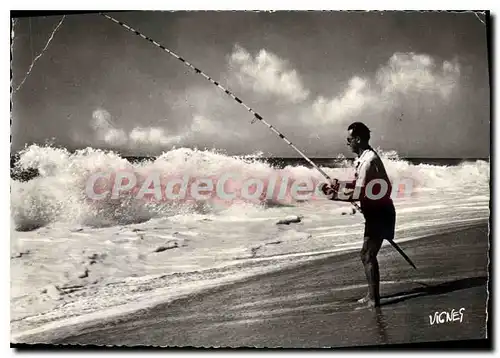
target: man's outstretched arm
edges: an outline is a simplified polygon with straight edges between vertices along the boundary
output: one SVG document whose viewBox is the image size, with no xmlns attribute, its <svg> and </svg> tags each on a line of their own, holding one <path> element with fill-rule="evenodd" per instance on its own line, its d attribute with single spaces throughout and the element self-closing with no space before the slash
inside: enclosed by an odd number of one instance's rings
<svg viewBox="0 0 500 358">
<path fill-rule="evenodd" d="M 350 202 L 359 201 L 364 194 L 368 173 L 371 167 L 371 162 L 364 162 L 359 166 L 357 174 L 357 179 L 353 181 L 344 182 L 340 182 L 337 180 L 334 181 L 334 185 L 330 185 L 325 188 L 327 192 L 323 191 L 329 198 L 330 200 L 337 201 Z"/>
</svg>

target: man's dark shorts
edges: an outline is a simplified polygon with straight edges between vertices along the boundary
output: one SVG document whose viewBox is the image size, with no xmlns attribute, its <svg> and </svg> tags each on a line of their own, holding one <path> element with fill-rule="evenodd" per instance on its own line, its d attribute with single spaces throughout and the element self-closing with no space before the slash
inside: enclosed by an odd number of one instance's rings
<svg viewBox="0 0 500 358">
<path fill-rule="evenodd" d="M 362 208 L 365 219 L 365 226 L 364 237 L 366 238 L 382 240 L 387 239 L 391 240 L 394 239 L 395 234 L 396 214 L 394 206 L 391 202 L 391 204 L 383 205 L 375 207 Z"/>
</svg>

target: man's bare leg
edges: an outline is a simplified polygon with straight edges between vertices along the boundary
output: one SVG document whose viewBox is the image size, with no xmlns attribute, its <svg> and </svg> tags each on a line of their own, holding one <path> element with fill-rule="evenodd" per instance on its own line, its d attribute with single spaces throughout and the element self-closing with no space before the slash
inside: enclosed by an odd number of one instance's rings
<svg viewBox="0 0 500 358">
<path fill-rule="evenodd" d="M 382 240 L 373 238 L 365 237 L 363 247 L 361 251 L 361 259 L 364 266 L 365 274 L 368 284 L 368 292 L 366 296 L 358 301 L 358 302 L 366 304 L 370 307 L 376 307 L 380 306 L 380 296 L 379 291 L 380 281 L 380 277 L 378 261 L 376 257 L 381 246 Z"/>
</svg>

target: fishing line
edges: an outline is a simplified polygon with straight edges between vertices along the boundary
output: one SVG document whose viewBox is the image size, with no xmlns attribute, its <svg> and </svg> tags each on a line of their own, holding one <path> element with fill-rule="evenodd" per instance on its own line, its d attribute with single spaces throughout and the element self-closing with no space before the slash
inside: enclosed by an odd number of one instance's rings
<svg viewBox="0 0 500 358">
<path fill-rule="evenodd" d="M 55 34 L 58 30 L 62 24 L 64 20 L 66 15 L 63 15 L 61 19 L 57 25 L 52 32 L 47 42 L 41 52 L 33 59 L 31 64 L 23 79 L 16 89 L 12 92 L 12 94 L 16 93 L 20 89 L 27 79 L 31 72 L 34 66 L 38 60 L 44 54 L 48 47 L 54 37 Z M 31 46 L 31 21 L 30 23 L 30 44 Z M 33 56 L 33 51 L 32 53 L 32 58 Z M 32 48 L 30 45 L 31 49 L 32 52 Z"/>
<path fill-rule="evenodd" d="M 183 58 L 159 43 L 124 23 L 108 15 L 101 13 L 101 15 L 147 41 L 166 52 L 180 61 L 185 65 L 195 71 L 195 73 L 199 74 L 209 81 L 241 105 L 256 118 L 252 119 L 252 124 L 257 120 L 258 120 L 265 125 L 272 131 L 282 139 L 326 178 L 330 182 L 334 181 L 328 175 L 310 159 L 290 141 L 279 131 L 273 126 L 264 120 L 263 117 L 247 105 L 238 97 L 226 88 L 195 66 L 187 61 Z M 411 265 L 416 269 L 416 267 L 393 240 L 387 239 L 391 244 L 406 260 Z M 357 203 L 352 201 L 351 203 L 359 212 L 363 212 Z"/>
</svg>

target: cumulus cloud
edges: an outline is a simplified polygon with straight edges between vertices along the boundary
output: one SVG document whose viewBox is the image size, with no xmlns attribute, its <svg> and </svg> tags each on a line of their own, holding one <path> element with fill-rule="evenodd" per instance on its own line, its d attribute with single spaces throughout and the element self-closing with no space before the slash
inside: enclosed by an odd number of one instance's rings
<svg viewBox="0 0 500 358">
<path fill-rule="evenodd" d="M 417 94 L 419 99 L 427 98 L 430 104 L 437 99 L 443 103 L 449 100 L 458 82 L 460 75 L 459 63 L 446 61 L 438 63 L 428 55 L 411 53 L 395 53 L 390 58 L 387 63 L 378 69 L 374 76 L 362 78 L 355 76 L 349 81 L 345 90 L 340 94 L 331 98 L 320 96 L 315 99 L 311 106 L 311 111 L 315 119 L 320 123 L 327 124 L 351 119 L 364 111 L 368 111 L 372 114 L 398 107 L 403 99 L 410 99 Z"/>
<path fill-rule="evenodd" d="M 460 65 L 455 61 L 438 61 L 426 54 L 396 52 L 371 76 L 354 75 L 339 93 L 331 97 L 321 95 L 310 99 L 310 92 L 302 83 L 298 73 L 287 61 L 264 49 L 261 50 L 254 56 L 242 47 L 235 47 L 229 58 L 229 75 L 230 83 L 236 82 L 240 87 L 257 94 L 282 98 L 297 106 L 294 110 L 300 114 L 298 120 L 309 124 L 313 122 L 319 124 L 343 123 L 368 112 L 372 116 L 390 111 L 395 108 L 404 107 L 403 102 L 415 100 L 427 102 L 418 104 L 430 107 L 437 102 L 445 103 L 451 99 L 460 77 Z"/>
<path fill-rule="evenodd" d="M 128 132 L 122 129 L 117 129 L 112 120 L 111 115 L 107 110 L 100 108 L 93 111 L 93 120 L 92 125 L 97 135 L 98 139 L 113 147 L 125 147 L 137 149 L 150 149 L 163 148 L 175 144 L 180 143 L 184 136 L 182 135 L 168 135 L 164 129 L 156 127 L 137 127 Z"/>
<path fill-rule="evenodd" d="M 397 120 L 404 110 L 405 118 L 419 119 L 424 118 L 433 119 L 441 113 L 449 112 L 447 106 L 454 97 L 460 78 L 460 65 L 455 61 L 440 61 L 428 55 L 412 53 L 395 53 L 370 76 L 362 76 L 356 73 L 332 96 L 320 95 L 312 97 L 309 90 L 304 87 L 296 70 L 288 63 L 269 51 L 262 50 L 253 56 L 243 48 L 236 48 L 229 58 L 229 71 L 225 75 L 233 89 L 236 81 L 240 88 L 256 94 L 262 98 L 283 99 L 289 101 L 288 105 L 273 106 L 270 102 L 261 103 L 255 108 L 286 135 L 290 133 L 301 133 L 290 138 L 300 147 L 329 145 L 333 134 L 349 121 L 356 120 L 366 121 L 380 132 L 388 135 L 402 126 L 395 126 L 391 119 Z M 99 139 L 112 146 L 151 151 L 170 149 L 174 145 L 216 147 L 240 152 L 254 145 L 260 149 L 272 151 L 283 148 L 282 142 L 269 140 L 272 134 L 263 126 L 245 127 L 245 121 L 250 125 L 251 117 L 235 102 L 228 99 L 226 95 L 210 86 L 190 86 L 182 95 L 171 99 L 177 121 L 174 128 L 167 129 L 156 127 L 138 127 L 128 131 L 118 128 L 106 110 L 98 108 L 93 114 L 93 126 Z M 405 130 L 419 131 L 423 124 L 418 121 L 404 121 Z"/>
<path fill-rule="evenodd" d="M 108 144 L 116 146 L 122 146 L 126 144 L 128 140 L 128 137 L 124 130 L 112 128 L 107 129 L 99 131 L 100 137 L 102 140 Z"/>
<path fill-rule="evenodd" d="M 164 130 L 164 129 L 156 127 L 147 127 L 149 128 L 136 127 L 128 134 L 129 142 L 133 147 L 138 146 L 145 146 L 146 148 L 153 147 L 162 147 L 169 146 L 180 143 L 184 137 L 183 135 L 167 135 Z"/>
<path fill-rule="evenodd" d="M 296 70 L 289 68 L 289 64 L 278 56 L 263 49 L 254 57 L 246 49 L 236 46 L 229 59 L 229 64 L 238 85 L 245 89 L 249 89 L 257 93 L 264 95 L 273 95 L 293 103 L 297 103 L 303 101 L 308 98 L 309 92 L 302 84 Z"/>
<path fill-rule="evenodd" d="M 376 81 L 380 86 L 383 93 L 400 92 L 418 91 L 434 95 L 440 95 L 444 100 L 448 99 L 457 81 L 460 74 L 460 69 L 457 63 L 453 63 L 445 61 L 440 65 L 436 64 L 433 58 L 427 55 L 411 53 L 395 53 L 389 60 L 386 66 L 382 67 L 376 74 Z"/>
<path fill-rule="evenodd" d="M 188 142 L 209 142 L 215 139 L 220 139 L 229 138 L 234 139 L 241 138 L 241 134 L 221 122 L 212 120 L 203 115 L 197 114 L 192 117 L 192 121 L 187 123 L 180 133 L 167 133 L 165 129 L 157 127 L 136 127 L 129 131 L 117 128 L 113 122 L 111 114 L 103 108 L 94 110 L 92 125 L 98 140 L 99 140 L 114 148 L 124 148 L 145 151 L 165 150 L 169 149 L 173 146 Z"/>
<path fill-rule="evenodd" d="M 255 56 L 242 48 L 235 48 L 229 59 L 229 71 L 226 75 L 231 85 L 238 84 L 240 89 L 246 90 L 244 98 L 250 98 L 253 91 L 259 104 L 256 108 L 286 135 L 291 134 L 291 140 L 300 147 L 331 147 L 333 138 L 337 138 L 338 131 L 351 121 L 364 121 L 378 133 L 382 133 L 396 143 L 401 136 L 402 131 L 417 133 L 432 128 L 439 128 L 439 118 L 454 111 L 460 89 L 461 67 L 457 61 L 440 59 L 426 54 L 410 52 L 406 53 L 398 52 L 394 53 L 374 71 L 365 75 L 355 72 L 344 83 L 340 83 L 336 92 L 330 95 L 320 94 L 312 96 L 316 89 L 306 89 L 300 79 L 300 74 L 290 63 L 267 50 L 261 49 Z M 258 146 L 281 152 L 280 143 L 270 144 L 266 136 L 262 133 Z M 289 104 L 276 106 L 266 99 L 286 99 Z M 257 138 L 258 134 L 259 126 L 252 131 L 252 138 Z M 328 74 L 318 73 L 317 76 L 331 76 L 335 73 Z M 333 141 L 340 148 L 343 143 Z M 223 146 L 229 146 L 229 142 L 225 141 Z M 229 125 L 231 121 L 221 120 Z"/>
<path fill-rule="evenodd" d="M 347 87 L 341 95 L 330 99 L 320 96 L 312 103 L 311 107 L 314 117 L 322 121 L 329 122 L 333 116 L 333 118 L 343 118 L 357 115 L 367 106 L 374 103 L 376 98 L 370 89 L 368 80 L 355 76 L 349 82 Z"/>
</svg>

